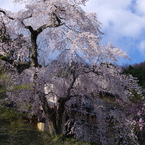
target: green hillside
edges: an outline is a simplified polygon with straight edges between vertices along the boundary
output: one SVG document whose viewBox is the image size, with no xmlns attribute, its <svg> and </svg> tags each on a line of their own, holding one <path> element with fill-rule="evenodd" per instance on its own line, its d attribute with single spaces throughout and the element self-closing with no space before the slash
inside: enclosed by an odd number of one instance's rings
<svg viewBox="0 0 145 145">
<path fill-rule="evenodd" d="M 22 114 L 11 108 L 4 108 L 0 107 L 0 145 L 96 145 L 93 143 L 88 143 L 82 142 L 72 138 L 68 138 L 61 136 L 56 137 L 54 138 L 49 135 L 48 132 L 42 132 L 34 129 L 34 127 L 29 123 L 25 120 L 23 118 L 27 117 L 23 114 Z"/>
<path fill-rule="evenodd" d="M 140 81 L 138 82 L 140 86 L 142 86 L 145 90 L 145 62 L 142 62 L 142 63 L 131 65 L 124 67 L 123 68 L 123 73 L 126 74 L 130 74 L 134 77 L 135 77 Z"/>
</svg>

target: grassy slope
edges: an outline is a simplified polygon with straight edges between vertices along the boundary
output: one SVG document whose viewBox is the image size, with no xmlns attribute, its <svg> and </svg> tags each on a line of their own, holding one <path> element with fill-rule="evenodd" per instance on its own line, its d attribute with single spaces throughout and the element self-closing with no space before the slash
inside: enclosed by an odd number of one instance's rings
<svg viewBox="0 0 145 145">
<path fill-rule="evenodd" d="M 61 136 L 56 137 L 54 138 L 50 136 L 47 132 L 41 132 L 33 129 L 31 125 L 27 123 L 26 123 L 22 120 L 23 114 L 17 112 L 12 109 L 8 108 L 1 108 L 0 106 L 0 145 L 94 145 L 91 143 L 87 143 L 76 140 L 72 138 L 68 138 Z"/>
</svg>

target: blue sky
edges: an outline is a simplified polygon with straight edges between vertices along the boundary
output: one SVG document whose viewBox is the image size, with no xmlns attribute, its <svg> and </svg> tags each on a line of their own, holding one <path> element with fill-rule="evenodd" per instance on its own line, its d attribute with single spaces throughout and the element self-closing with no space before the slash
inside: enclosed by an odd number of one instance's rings
<svg viewBox="0 0 145 145">
<path fill-rule="evenodd" d="M 127 52 L 131 59 L 131 61 L 122 60 L 122 58 L 119 62 L 119 64 L 127 63 L 131 64 L 138 63 L 145 61 L 145 0 L 90 0 L 90 1 L 86 3 L 86 7 L 84 7 L 84 10 L 88 12 L 96 12 L 98 17 L 98 19 L 102 24 L 102 30 L 105 34 L 102 40 L 102 44 L 107 44 L 107 42 L 111 42 L 115 46 L 121 49 L 126 52 Z"/>
<path fill-rule="evenodd" d="M 97 14 L 98 19 L 102 24 L 102 31 L 104 34 L 102 41 L 102 44 L 105 45 L 109 42 L 111 42 L 115 47 L 119 48 L 128 53 L 128 54 L 131 59 L 131 61 L 127 61 L 123 59 L 119 60 L 119 64 L 126 64 L 126 63 L 130 64 L 139 63 L 145 61 L 145 0 L 89 0 L 83 8 L 86 12 L 96 12 Z M 15 11 L 16 11 L 24 6 L 17 5 L 15 6 L 11 4 L 12 0 L 8 0 L 4 1 L 0 0 L 2 1 L 0 7 L 4 8 L 8 10 Z"/>
</svg>

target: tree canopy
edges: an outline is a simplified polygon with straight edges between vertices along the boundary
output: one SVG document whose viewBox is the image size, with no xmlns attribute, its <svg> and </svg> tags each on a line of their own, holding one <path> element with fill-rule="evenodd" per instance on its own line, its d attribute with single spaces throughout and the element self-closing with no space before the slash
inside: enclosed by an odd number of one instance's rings
<svg viewBox="0 0 145 145">
<path fill-rule="evenodd" d="M 11 48 L 14 53 L 13 56 L 15 56 L 15 61 L 24 61 L 26 60 L 30 62 L 31 66 L 38 66 L 38 64 L 47 65 L 48 60 L 50 55 L 54 52 L 59 51 L 59 54 L 65 54 L 64 60 L 70 61 L 75 55 L 78 55 L 84 59 L 84 58 L 90 62 L 95 63 L 99 63 L 103 61 L 116 61 L 119 55 L 120 56 L 126 57 L 126 54 L 119 49 L 115 48 L 112 44 L 109 43 L 108 46 L 101 46 L 100 43 L 102 32 L 100 31 L 101 25 L 97 18 L 95 13 L 86 13 L 81 9 L 80 4 L 85 4 L 86 1 L 71 1 L 67 0 L 57 1 L 59 0 L 53 1 L 21 1 L 14 1 L 19 2 L 26 3 L 26 9 L 21 11 L 18 13 L 12 13 L 1 10 L 2 19 L 3 19 L 7 33 L 11 35 L 12 40 L 17 39 L 21 40 L 19 48 L 15 46 L 18 50 L 14 50 Z M 6 49 L 5 47 L 5 53 L 8 53 Z M 12 27 L 15 25 L 17 27 Z M 16 46 L 17 45 L 15 41 Z"/>
</svg>

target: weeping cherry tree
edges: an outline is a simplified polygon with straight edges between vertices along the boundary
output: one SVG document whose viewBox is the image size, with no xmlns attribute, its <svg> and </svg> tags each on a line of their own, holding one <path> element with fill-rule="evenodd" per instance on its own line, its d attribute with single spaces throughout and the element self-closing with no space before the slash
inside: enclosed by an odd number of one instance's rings
<svg viewBox="0 0 145 145">
<path fill-rule="evenodd" d="M 137 84 L 135 79 L 131 76 L 121 75 L 121 70 L 116 63 L 120 57 L 128 58 L 127 57 L 126 53 L 115 47 L 110 43 L 106 46 L 102 46 L 100 43 L 103 33 L 100 31 L 101 25 L 95 13 L 87 13 L 82 10 L 81 5 L 85 5 L 88 0 L 14 0 L 14 3 L 21 3 L 25 4 L 25 9 L 15 13 L 0 9 L 0 54 L 4 57 L 3 60 L 16 67 L 19 73 L 14 76 L 17 83 L 20 84 L 27 83 L 31 84 L 33 89 L 20 91 L 17 95 L 10 94 L 11 99 L 19 104 L 22 110 L 26 110 L 31 114 L 37 115 L 41 105 L 42 106 L 46 119 L 47 117 L 49 130 L 52 135 L 61 134 L 64 132 L 65 121 L 63 123 L 64 114 L 71 108 L 73 100 L 77 104 L 79 98 L 87 98 L 93 102 L 95 113 L 95 118 L 98 118 L 97 121 L 98 130 L 96 134 L 100 138 L 100 142 L 105 145 L 109 143 L 115 144 L 124 143 L 137 144 L 130 114 L 127 118 L 127 113 L 121 108 L 125 108 L 127 104 L 131 103 L 130 99 L 133 95 L 133 89 L 139 94 L 141 94 L 141 89 Z M 113 116 L 114 132 L 116 133 L 114 137 L 109 136 L 108 133 L 110 129 L 107 125 L 108 121 L 105 119 L 109 116 Z M 107 93 L 111 95 L 113 101 L 112 106 L 115 108 L 107 111 L 106 106 L 110 104 L 104 99 Z M 52 97 L 56 99 L 54 108 L 48 102 Z M 97 122 L 90 121 L 93 125 Z"/>
</svg>

